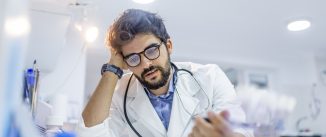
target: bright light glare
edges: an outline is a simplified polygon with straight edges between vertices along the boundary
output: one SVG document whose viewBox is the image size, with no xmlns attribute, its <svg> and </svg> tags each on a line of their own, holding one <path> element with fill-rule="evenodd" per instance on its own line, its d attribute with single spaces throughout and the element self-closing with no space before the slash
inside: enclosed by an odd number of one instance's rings
<svg viewBox="0 0 326 137">
<path fill-rule="evenodd" d="M 132 0 L 135 2 L 141 4 L 148 4 L 154 2 L 154 0 Z"/>
<path fill-rule="evenodd" d="M 82 25 L 78 24 L 75 24 L 75 28 L 79 31 L 81 32 L 82 30 Z"/>
<path fill-rule="evenodd" d="M 90 43 L 91 42 L 93 42 L 97 39 L 99 31 L 97 27 L 91 26 L 93 27 L 90 27 L 86 30 L 85 35 L 85 37 L 86 41 Z"/>
<path fill-rule="evenodd" d="M 305 20 L 301 20 L 297 21 L 294 21 L 289 23 L 287 27 L 289 29 L 287 30 L 294 31 L 301 31 L 306 29 L 310 27 L 311 25 L 311 23 L 309 21 Z"/>
<path fill-rule="evenodd" d="M 28 17 L 23 16 L 21 17 L 17 17 L 7 18 L 5 21 L 4 28 L 5 26 L 5 32 L 10 35 L 15 36 L 21 36 L 26 34 L 29 33 L 30 29 L 30 24 L 28 19 L 26 18 Z"/>
</svg>

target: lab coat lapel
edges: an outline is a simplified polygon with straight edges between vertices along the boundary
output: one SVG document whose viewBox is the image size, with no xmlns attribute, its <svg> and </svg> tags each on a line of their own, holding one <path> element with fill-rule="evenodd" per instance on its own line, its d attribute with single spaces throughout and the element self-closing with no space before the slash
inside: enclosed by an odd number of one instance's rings
<svg viewBox="0 0 326 137">
<path fill-rule="evenodd" d="M 128 105 L 130 107 L 126 107 L 130 110 L 128 111 L 133 111 L 138 117 L 137 121 L 141 122 L 145 125 L 147 129 L 153 130 L 153 134 L 161 136 L 165 136 L 166 132 L 166 131 L 161 121 L 151 103 L 149 99 L 144 90 L 143 86 L 137 80 L 132 86 L 132 88 L 130 88 L 130 91 L 135 90 L 135 94 L 131 94 L 131 96 L 134 96 L 134 99 L 129 102 Z M 138 129 L 140 133 L 141 135 L 141 129 Z"/>
<path fill-rule="evenodd" d="M 180 77 L 178 77 L 178 81 L 176 85 L 176 88 L 174 93 L 173 104 L 170 121 L 168 131 L 168 136 L 171 137 L 180 137 L 185 135 L 182 135 L 185 128 L 189 128 L 191 127 L 186 127 L 188 123 L 191 119 L 191 114 L 195 112 L 197 110 L 195 110 L 199 105 L 199 99 L 195 97 L 194 97 L 197 92 L 200 91 L 200 87 L 198 87 L 198 84 L 194 83 L 193 79 L 190 75 L 185 77 L 184 76 Z"/>
</svg>

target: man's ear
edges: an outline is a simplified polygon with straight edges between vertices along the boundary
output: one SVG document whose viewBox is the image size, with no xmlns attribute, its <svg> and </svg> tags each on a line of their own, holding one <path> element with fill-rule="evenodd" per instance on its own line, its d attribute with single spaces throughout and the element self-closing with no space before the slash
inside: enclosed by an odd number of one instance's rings
<svg viewBox="0 0 326 137">
<path fill-rule="evenodd" d="M 167 39 L 166 46 L 167 50 L 170 56 L 172 53 L 173 46 L 172 41 L 171 39 Z"/>
</svg>

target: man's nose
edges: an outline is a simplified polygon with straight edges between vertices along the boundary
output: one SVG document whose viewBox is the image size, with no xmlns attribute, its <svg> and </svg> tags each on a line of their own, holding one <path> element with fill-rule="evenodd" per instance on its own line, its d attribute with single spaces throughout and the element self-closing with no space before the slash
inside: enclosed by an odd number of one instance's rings
<svg viewBox="0 0 326 137">
<path fill-rule="evenodd" d="M 144 67 L 142 68 L 150 68 L 148 67 L 152 66 L 152 60 L 150 60 L 143 55 L 142 55 L 141 59 L 142 57 L 141 61 L 141 65 Z"/>
</svg>

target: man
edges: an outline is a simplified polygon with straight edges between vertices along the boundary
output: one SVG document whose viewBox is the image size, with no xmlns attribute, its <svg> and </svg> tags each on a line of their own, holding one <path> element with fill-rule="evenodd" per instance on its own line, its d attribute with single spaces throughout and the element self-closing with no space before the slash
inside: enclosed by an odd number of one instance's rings
<svg viewBox="0 0 326 137">
<path fill-rule="evenodd" d="M 157 137 L 174 137 L 187 136 L 190 132 L 196 115 L 201 115 L 209 111 L 213 111 L 217 113 L 223 110 L 229 110 L 231 117 L 243 122 L 245 117 L 243 112 L 235 100 L 235 92 L 232 85 L 218 66 L 214 65 L 202 65 L 191 63 L 179 63 L 173 64 L 170 60 L 173 45 L 169 35 L 166 30 L 161 18 L 155 14 L 146 11 L 134 9 L 129 9 L 124 12 L 114 23 L 110 28 L 107 37 L 107 43 L 111 50 L 111 57 L 109 62 L 102 67 L 102 77 L 95 91 L 89 101 L 83 112 L 83 121 L 78 131 L 80 136 L 91 137 L 107 137 L 130 136 Z M 221 129 L 220 136 L 241 137 L 246 136 L 251 133 L 241 128 L 230 128 L 226 126 L 227 121 L 223 119 L 220 123 L 221 127 L 227 127 L 225 131 Z M 122 69 L 128 69 L 133 73 L 122 75 Z"/>
</svg>

